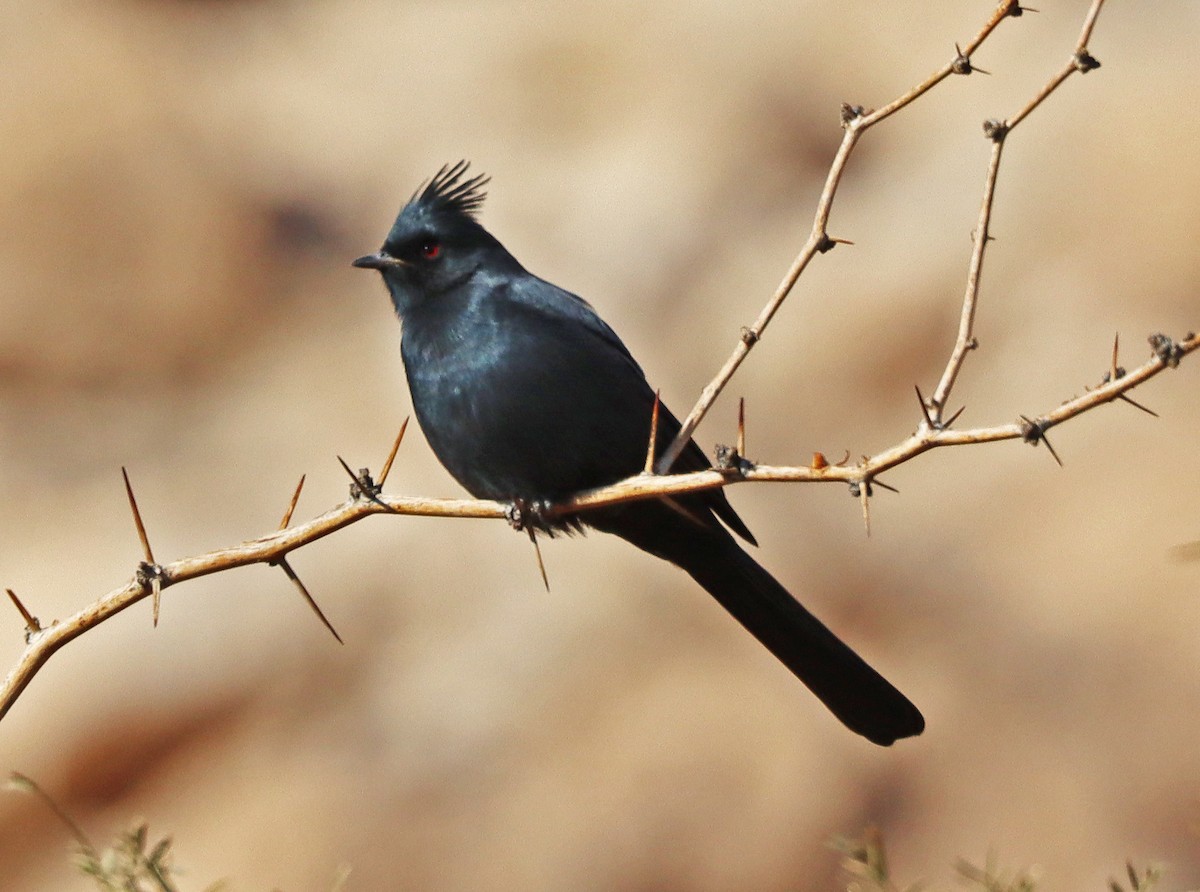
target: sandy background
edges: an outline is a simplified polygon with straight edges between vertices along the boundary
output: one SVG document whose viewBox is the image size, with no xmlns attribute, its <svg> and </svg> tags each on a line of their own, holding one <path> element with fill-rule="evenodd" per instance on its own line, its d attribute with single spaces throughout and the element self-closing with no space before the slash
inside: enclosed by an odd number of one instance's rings
<svg viewBox="0 0 1200 892">
<path fill-rule="evenodd" d="M 174 837 L 185 888 L 320 890 L 348 863 L 351 889 L 694 890 L 837 889 L 841 880 L 829 837 L 881 827 L 898 877 L 948 886 L 955 857 L 1037 867 L 1047 889 L 1097 889 L 1130 858 L 1168 863 L 1168 890 L 1200 886 L 1200 564 L 1172 561 L 1170 547 L 1200 538 L 1197 371 L 1191 361 L 1134 394 L 1163 417 L 1108 406 L 1053 432 L 1066 468 L 1021 443 L 936 452 L 890 474 L 867 541 L 856 504 L 841 488 L 742 486 L 731 497 L 760 539 L 763 563 L 924 708 L 927 734 L 884 751 L 852 736 L 682 574 L 602 536 L 545 546 L 554 591 L 543 592 L 526 543 L 499 523 L 374 517 L 292 558 L 347 642 L 334 644 L 278 572 L 255 567 L 170 589 L 157 631 L 145 603 L 95 630 L 52 659 L 0 726 L 0 769 L 30 773 L 99 841 L 141 818 Z M 466 157 L 494 177 L 483 220 L 529 268 L 589 298 L 623 336 L 671 405 L 683 413 L 768 296 L 802 242 L 837 139 L 840 102 L 882 105 L 934 68 L 985 19 L 991 3 L 755 3 L 7 2 L 0 7 L 0 577 L 43 619 L 66 616 L 127 579 L 140 555 L 118 473 L 128 465 L 160 560 L 199 553 L 271 530 L 301 472 L 310 477 L 297 517 L 311 517 L 345 497 L 346 480 L 333 455 L 377 469 L 410 406 L 399 359 L 398 328 L 380 282 L 348 262 L 377 247 L 401 202 L 443 162 Z M 955 390 L 965 424 L 987 425 L 1046 410 L 1101 378 L 1117 330 L 1130 367 L 1147 357 L 1146 335 L 1200 326 L 1195 52 L 1200 12 L 1189 0 L 1108 4 L 1091 46 L 1104 68 L 1072 81 L 1010 140 L 977 329 L 981 343 Z M 750 457 L 772 464 L 875 451 L 909 434 L 917 419 L 913 383 L 932 389 L 951 346 L 987 153 L 979 122 L 1015 111 L 1070 53 L 1086 4 L 1046 0 L 1041 13 L 1006 22 L 974 60 L 993 76 L 956 78 L 863 141 L 834 212 L 832 233 L 856 241 L 818 260 L 699 435 L 704 447 L 731 440 L 737 395 L 748 398 Z M 30 797 L 0 795 L 0 886 L 15 890 L 89 889 L 67 864 L 67 832 Z M 395 493 L 459 495 L 414 428 L 388 486 Z M 20 620 L 0 607 L 0 666 L 21 650 Z"/>
</svg>

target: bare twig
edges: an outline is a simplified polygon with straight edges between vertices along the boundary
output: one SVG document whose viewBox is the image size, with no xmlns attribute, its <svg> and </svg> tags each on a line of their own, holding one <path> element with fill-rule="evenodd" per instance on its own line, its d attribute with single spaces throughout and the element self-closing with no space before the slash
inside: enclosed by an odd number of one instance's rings
<svg viewBox="0 0 1200 892">
<path fill-rule="evenodd" d="M 1018 420 L 1010 424 L 962 430 L 920 428 L 906 439 L 853 465 L 815 461 L 810 466 L 790 467 L 757 464 L 735 474 L 718 469 L 659 477 L 636 476 L 608 487 L 583 493 L 553 508 L 550 513 L 556 516 L 650 496 L 677 495 L 692 491 L 721 487 L 745 480 L 755 482 L 834 482 L 846 484 L 861 484 L 932 449 L 1026 438 L 1027 424 Z M 1113 401 L 1171 366 L 1171 361 L 1189 354 L 1200 348 L 1200 335 L 1191 332 L 1183 341 L 1169 341 L 1170 348 L 1155 353 L 1147 362 L 1117 380 L 1107 382 L 1031 420 L 1045 431 L 1083 413 Z M 1151 340 L 1156 343 L 1160 335 L 1154 335 Z"/>
<path fill-rule="evenodd" d="M 970 261 L 957 338 L 942 376 L 929 401 L 930 425 L 941 424 L 942 414 L 951 391 L 968 353 L 978 346 L 974 333 L 974 323 L 984 255 L 991 239 L 990 228 L 996 184 L 1004 145 L 1010 133 L 1074 72 L 1084 73 L 1100 66 L 1088 53 L 1086 48 L 1104 0 L 1093 0 L 1075 47 L 1069 60 L 1037 93 L 1022 109 L 1005 121 L 988 120 L 984 125 L 984 131 L 992 146 L 977 225 L 973 233 L 973 248 Z M 1046 445 L 1054 453 L 1047 440 Z"/>
<path fill-rule="evenodd" d="M 420 516 L 441 516 L 503 518 L 507 507 L 504 503 L 468 500 L 411 498 L 388 498 L 386 502 L 352 499 L 303 524 L 228 548 L 162 565 L 162 588 L 206 575 L 257 563 L 272 564 L 295 549 L 320 539 L 371 514 L 392 513 Z M 140 601 L 151 593 L 145 581 L 136 575 L 129 582 L 73 615 L 31 637 L 30 642 L 0 688 L 0 719 L 4 716 L 35 674 L 56 651 L 85 632 Z"/>
<path fill-rule="evenodd" d="M 713 489 L 739 482 L 833 482 L 865 487 L 880 474 L 935 448 L 1025 438 L 1025 425 L 1020 421 L 1005 425 L 967 430 L 932 430 L 924 427 L 899 443 L 853 465 L 831 465 L 823 460 L 801 467 L 756 465 L 665 476 L 640 474 L 609 486 L 584 492 L 543 512 L 548 519 L 619 503 Z M 275 564 L 290 552 L 371 515 L 384 513 L 414 516 L 507 519 L 512 506 L 505 503 L 483 500 L 378 496 L 373 499 L 353 498 L 309 521 L 235 546 L 161 565 L 162 587 L 219 572 L 258 563 Z M 34 635 L 0 689 L 0 719 L 4 716 L 48 658 L 67 643 L 149 595 L 145 582 L 137 577 L 70 617 Z M 1111 380 L 1034 419 L 1045 430 L 1115 399 L 1168 368 L 1176 367 L 1182 358 L 1200 348 L 1200 336 L 1192 334 L 1177 343 L 1158 334 L 1151 339 L 1156 351 L 1146 363 L 1116 380 Z"/>
<path fill-rule="evenodd" d="M 946 78 L 956 73 L 970 74 L 969 61 L 964 68 L 963 60 L 969 58 L 1005 18 L 1020 16 L 1021 8 L 1017 0 L 1001 0 L 975 37 L 962 48 L 956 47 L 955 56 L 923 81 L 882 108 L 874 111 L 844 105 L 842 110 L 843 138 L 831 166 L 818 201 L 810 236 L 768 302 L 752 325 L 742 330 L 742 335 L 732 354 L 709 384 L 705 386 L 696 404 L 683 422 L 680 432 L 658 459 L 657 469 L 660 474 L 668 472 L 701 421 L 733 375 L 755 345 L 811 260 L 819 253 L 824 253 L 845 240 L 828 236 L 827 225 L 836 193 L 854 148 L 863 134 L 870 128 L 921 97 Z"/>
</svg>

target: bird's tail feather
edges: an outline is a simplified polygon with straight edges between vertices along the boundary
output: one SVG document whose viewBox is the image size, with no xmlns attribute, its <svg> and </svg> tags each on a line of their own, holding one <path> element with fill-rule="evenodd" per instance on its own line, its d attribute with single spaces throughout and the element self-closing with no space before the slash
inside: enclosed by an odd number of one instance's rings
<svg viewBox="0 0 1200 892">
<path fill-rule="evenodd" d="M 848 728 L 879 745 L 889 745 L 898 739 L 922 733 L 925 724 L 922 715 L 912 703 L 808 611 L 791 594 L 737 544 L 722 527 L 700 527 L 662 507 L 647 512 L 648 505 L 612 518 L 589 518 L 589 522 L 685 570 L 811 690 Z"/>
</svg>

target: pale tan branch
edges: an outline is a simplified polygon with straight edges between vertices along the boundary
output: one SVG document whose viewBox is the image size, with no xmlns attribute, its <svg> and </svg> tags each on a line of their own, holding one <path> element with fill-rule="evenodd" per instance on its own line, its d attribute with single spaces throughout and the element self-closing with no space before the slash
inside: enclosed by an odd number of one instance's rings
<svg viewBox="0 0 1200 892">
<path fill-rule="evenodd" d="M 827 227 L 835 196 L 854 148 L 866 130 L 907 106 L 952 74 L 969 74 L 972 70 L 969 57 L 1005 18 L 1019 16 L 1022 10 L 1017 0 L 1001 0 L 978 33 L 963 49 L 956 46 L 956 56 L 917 85 L 882 108 L 872 111 L 844 105 L 842 111 L 843 137 L 820 195 L 809 238 L 753 324 L 744 329 L 733 352 L 712 380 L 704 388 L 695 405 L 684 420 L 680 431 L 655 464 L 658 473 L 668 472 L 723 389 L 756 344 L 810 262 L 819 253 L 825 253 L 844 240 L 829 237 Z"/>
<path fill-rule="evenodd" d="M 838 482 L 860 486 L 863 493 L 876 476 L 934 448 L 1015 439 L 1034 442 L 1051 427 L 1122 396 L 1200 347 L 1200 337 L 1192 333 L 1179 343 L 1159 335 L 1150 338 L 1156 355 L 1137 369 L 1109 380 L 1033 420 L 1038 436 L 1033 436 L 1028 422 L 958 431 L 932 428 L 921 420 L 917 433 L 855 465 L 830 465 L 822 459 L 806 467 L 752 465 L 740 459 L 729 468 L 667 476 L 642 474 L 600 489 L 584 492 L 544 512 L 547 517 L 559 517 L 620 503 L 712 489 L 740 482 Z M 0 688 L 0 720 L 5 715 L 38 671 L 55 652 L 80 635 L 157 591 L 194 578 L 253 564 L 283 565 L 286 555 L 371 515 L 384 513 L 415 516 L 508 519 L 510 504 L 484 500 L 418 498 L 360 494 L 308 522 L 224 549 L 155 566 L 153 579 L 142 564 L 132 580 L 65 620 L 40 627 L 23 611 L 28 645 Z"/>
<path fill-rule="evenodd" d="M 978 346 L 974 334 L 974 324 L 984 256 L 990 237 L 990 224 L 995 190 L 1004 143 L 1003 136 L 994 138 L 977 226 L 973 234 L 973 248 L 970 260 L 957 338 L 942 376 L 927 405 L 931 416 L 930 426 L 935 427 L 941 424 L 945 407 L 951 390 L 964 363 L 967 354 Z"/>
<path fill-rule="evenodd" d="M 978 345 L 973 331 L 984 256 L 991 238 L 990 227 L 997 179 L 1004 145 L 1010 133 L 1074 72 L 1085 73 L 1100 65 L 1087 51 L 1087 44 L 1104 0 L 1093 0 L 1070 59 L 1035 95 L 1020 111 L 1003 122 L 990 120 L 984 123 L 984 134 L 993 142 L 977 224 L 973 234 L 974 243 L 970 260 L 957 337 L 943 374 L 928 403 L 933 427 L 939 426 L 951 391 L 969 352 Z"/>
<path fill-rule="evenodd" d="M 504 518 L 506 506 L 502 503 L 458 499 L 388 498 L 384 506 L 365 499 L 350 500 L 306 523 L 228 548 L 158 566 L 157 586 L 139 570 L 132 580 L 65 620 L 28 632 L 28 645 L 0 688 L 0 719 L 4 716 L 35 674 L 56 651 L 80 635 L 152 594 L 156 588 L 161 590 L 180 582 L 231 569 L 258 563 L 277 564 L 291 551 L 316 541 L 369 515 L 387 511 L 418 516 L 444 516 L 490 518 Z"/>
<path fill-rule="evenodd" d="M 1192 333 L 1182 342 L 1170 342 L 1171 350 L 1158 352 L 1138 368 L 1068 401 L 1031 420 L 1040 433 L 1035 435 L 1028 423 L 1020 421 L 996 426 L 961 430 L 930 428 L 921 421 L 918 431 L 902 441 L 852 465 L 815 461 L 807 467 L 756 465 L 725 470 L 717 468 L 704 471 L 666 476 L 639 475 L 604 488 L 583 493 L 551 509 L 553 517 L 627 501 L 715 488 L 738 482 L 835 482 L 849 484 L 867 484 L 880 474 L 935 448 L 1023 439 L 1033 443 L 1047 430 L 1096 407 L 1116 400 L 1200 347 L 1200 336 Z"/>
</svg>

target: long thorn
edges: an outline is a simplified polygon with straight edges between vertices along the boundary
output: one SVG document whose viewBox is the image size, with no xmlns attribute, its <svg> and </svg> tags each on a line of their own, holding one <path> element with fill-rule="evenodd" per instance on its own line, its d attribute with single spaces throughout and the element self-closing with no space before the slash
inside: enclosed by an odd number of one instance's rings
<svg viewBox="0 0 1200 892">
<path fill-rule="evenodd" d="M 8 588 L 6 592 L 14 605 L 21 615 L 25 622 L 27 631 L 33 633 L 43 631 L 38 619 L 30 613 L 12 589 Z"/>
<path fill-rule="evenodd" d="M 1040 438 L 1045 444 L 1047 448 L 1056 462 L 1062 468 L 1063 464 L 1057 453 L 1050 442 L 1046 437 L 1045 433 L 1043 432 Z"/>
<path fill-rule="evenodd" d="M 396 439 L 380 474 L 379 486 L 382 487 L 385 483 L 404 437 L 409 421 L 409 417 L 405 417 Z"/>
<path fill-rule="evenodd" d="M 147 535 L 130 482 L 126 468 L 122 466 L 122 473 L 128 499 L 146 562 L 152 565 L 156 564 L 148 539 Z"/>
<path fill-rule="evenodd" d="M 894 493 L 899 494 L 899 490 L 896 488 L 884 482 L 877 477 L 871 479 L 873 484 Z"/>
<path fill-rule="evenodd" d="M 1114 336 L 1111 361 L 1110 376 L 1109 380 L 1114 381 L 1118 378 L 1119 331 Z"/>
<path fill-rule="evenodd" d="M 152 593 L 152 626 L 156 629 L 159 621 L 161 601 L 161 578 L 156 574 L 151 581 Z"/>
<path fill-rule="evenodd" d="M 738 422 L 738 426 L 736 446 L 737 455 L 741 458 L 746 458 L 745 415 L 745 401 L 744 397 L 739 397 Z"/>
<path fill-rule="evenodd" d="M 339 644 L 344 644 L 343 640 L 322 611 L 317 603 L 298 576 L 293 570 L 285 557 L 281 557 L 277 563 L 286 575 L 296 586 L 313 611 Z"/>
<path fill-rule="evenodd" d="M 1130 398 L 1124 394 L 1118 394 L 1119 398 L 1138 409 L 1156 418 L 1160 417 L 1156 412 Z"/>
<path fill-rule="evenodd" d="M 943 425 L 946 428 L 950 428 L 963 412 L 965 409 L 965 404 L 953 413 L 951 417 L 944 422 Z"/>
<path fill-rule="evenodd" d="M 530 540 L 533 546 L 540 574 L 546 590 L 549 594 L 550 588 L 548 578 L 539 545 L 534 528 L 531 526 L 526 528 Z"/>
<path fill-rule="evenodd" d="M 930 429 L 934 429 L 934 424 L 924 397 L 918 385 L 914 384 L 914 387 L 923 416 L 926 424 Z"/>
<path fill-rule="evenodd" d="M 654 473 L 654 466 L 656 454 L 656 445 L 661 401 L 660 392 L 656 390 L 654 403 L 652 408 L 650 432 L 644 469 L 645 474 L 650 475 Z"/>
<path fill-rule="evenodd" d="M 279 525 L 280 530 L 286 529 L 292 517 L 307 476 L 302 474 L 288 507 Z"/>
</svg>

